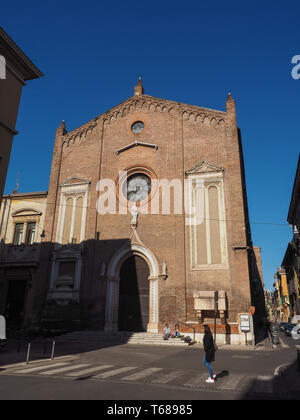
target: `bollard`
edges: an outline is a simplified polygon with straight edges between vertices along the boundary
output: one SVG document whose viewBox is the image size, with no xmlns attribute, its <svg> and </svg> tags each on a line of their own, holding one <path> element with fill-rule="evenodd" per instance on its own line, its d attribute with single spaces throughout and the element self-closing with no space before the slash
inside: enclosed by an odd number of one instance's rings
<svg viewBox="0 0 300 420">
<path fill-rule="evenodd" d="M 297 371 L 300 372 L 300 350 L 297 350 Z"/>
<path fill-rule="evenodd" d="M 55 342 L 54 340 L 52 346 L 51 359 L 54 359 L 54 352 L 55 346 Z"/>
<path fill-rule="evenodd" d="M 29 342 L 27 352 L 26 364 L 29 364 L 30 356 L 30 351 L 31 345 Z"/>
</svg>

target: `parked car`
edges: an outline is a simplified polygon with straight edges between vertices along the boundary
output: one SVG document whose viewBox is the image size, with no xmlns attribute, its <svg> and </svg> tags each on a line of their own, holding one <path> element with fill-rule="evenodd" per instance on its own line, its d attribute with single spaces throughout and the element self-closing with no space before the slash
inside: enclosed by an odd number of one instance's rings
<svg viewBox="0 0 300 420">
<path fill-rule="evenodd" d="M 291 336 L 291 333 L 292 329 L 298 324 L 290 324 L 289 322 L 289 324 L 285 326 L 285 335 L 287 336 Z"/>
<path fill-rule="evenodd" d="M 280 331 L 284 331 L 285 330 L 285 326 L 289 324 L 290 323 L 285 322 L 281 322 L 279 327 L 280 329 Z"/>
<path fill-rule="evenodd" d="M 295 340 L 299 340 L 300 338 L 300 324 L 296 324 L 294 328 L 291 331 L 291 335 Z"/>
<path fill-rule="evenodd" d="M 296 323 L 294 324 L 300 323 L 300 315 L 294 315 L 291 321 L 291 323 Z"/>
<path fill-rule="evenodd" d="M 6 321 L 4 316 L 0 315 L 0 348 L 3 348 L 6 344 Z"/>
</svg>

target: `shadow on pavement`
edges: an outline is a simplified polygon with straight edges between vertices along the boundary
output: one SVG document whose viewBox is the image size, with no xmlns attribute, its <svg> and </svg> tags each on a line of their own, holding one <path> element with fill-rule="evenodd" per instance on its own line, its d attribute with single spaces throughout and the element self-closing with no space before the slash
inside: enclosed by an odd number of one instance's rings
<svg viewBox="0 0 300 420">
<path fill-rule="evenodd" d="M 282 366 L 274 376 L 266 376 L 262 375 L 257 377 L 249 382 L 240 399 L 245 400 L 255 400 L 259 399 L 270 400 L 300 400 L 300 372 L 297 360 L 294 360 L 291 364 Z"/>
<path fill-rule="evenodd" d="M 43 339 L 39 338 L 31 340 L 20 340 L 14 339 L 8 340 L 6 346 L 0 350 L 0 367 L 6 365 L 31 361 L 70 356 L 75 356 L 81 354 L 95 351 L 106 348 L 127 344 L 129 337 L 127 336 L 114 338 L 115 340 L 97 342 L 87 341 L 80 342 L 74 341 L 62 341 L 57 337 Z"/>
</svg>

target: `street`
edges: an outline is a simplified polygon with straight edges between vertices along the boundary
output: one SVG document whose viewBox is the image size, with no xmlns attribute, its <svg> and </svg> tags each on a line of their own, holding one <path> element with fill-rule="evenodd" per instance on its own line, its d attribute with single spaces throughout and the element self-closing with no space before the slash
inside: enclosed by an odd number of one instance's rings
<svg viewBox="0 0 300 420">
<path fill-rule="evenodd" d="M 261 399 L 276 400 L 300 399 L 300 375 L 297 371 L 296 358 L 300 343 L 280 332 L 281 344 L 274 349 L 257 348 L 221 347 L 216 354 L 216 360 L 213 365 L 217 378 L 215 383 L 209 384 L 204 381 L 208 378 L 208 373 L 202 363 L 203 351 L 201 344 L 179 348 L 158 346 L 132 345 L 122 345 L 85 350 L 82 343 L 80 350 L 74 342 L 71 348 L 60 343 L 60 353 L 52 360 L 48 358 L 32 360 L 28 365 L 19 359 L 17 363 L 4 363 L 5 352 L 1 353 L 0 372 L 0 400 L 96 400 L 119 401 L 158 400 L 162 401 L 201 400 L 234 400 Z"/>
</svg>

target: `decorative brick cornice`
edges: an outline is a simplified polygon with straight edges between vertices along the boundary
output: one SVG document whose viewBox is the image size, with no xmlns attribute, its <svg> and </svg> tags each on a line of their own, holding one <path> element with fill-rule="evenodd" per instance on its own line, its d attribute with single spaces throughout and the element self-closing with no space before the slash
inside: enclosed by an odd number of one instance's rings
<svg viewBox="0 0 300 420">
<path fill-rule="evenodd" d="M 62 146 L 69 147 L 70 143 L 74 144 L 76 141 L 80 141 L 84 138 L 90 133 L 92 133 L 97 125 L 97 119 L 96 119 L 91 122 L 89 122 L 82 126 L 68 133 L 62 137 L 63 143 L 62 141 Z"/>
<path fill-rule="evenodd" d="M 141 95 L 137 97 L 135 95 L 113 108 L 102 114 L 93 120 L 62 136 L 63 142 L 63 146 L 68 147 L 70 143 L 74 144 L 75 142 L 85 138 L 88 134 L 93 132 L 100 119 L 104 122 L 105 125 L 109 125 L 113 122 L 135 111 L 158 112 L 171 116 L 176 113 L 176 114 L 181 115 L 184 121 L 189 121 L 210 126 L 221 126 L 225 124 L 226 112 L 190 105 L 146 95 Z"/>
<path fill-rule="evenodd" d="M 107 112 L 104 116 L 104 122 L 108 125 L 126 115 L 138 110 L 149 112 L 157 112 L 164 113 L 167 115 L 172 115 L 175 113 L 182 115 L 182 119 L 202 123 L 206 125 L 222 125 L 225 121 L 226 113 L 222 111 L 213 110 L 206 108 L 184 104 L 147 95 L 141 95 L 139 98 L 133 97 Z"/>
</svg>

